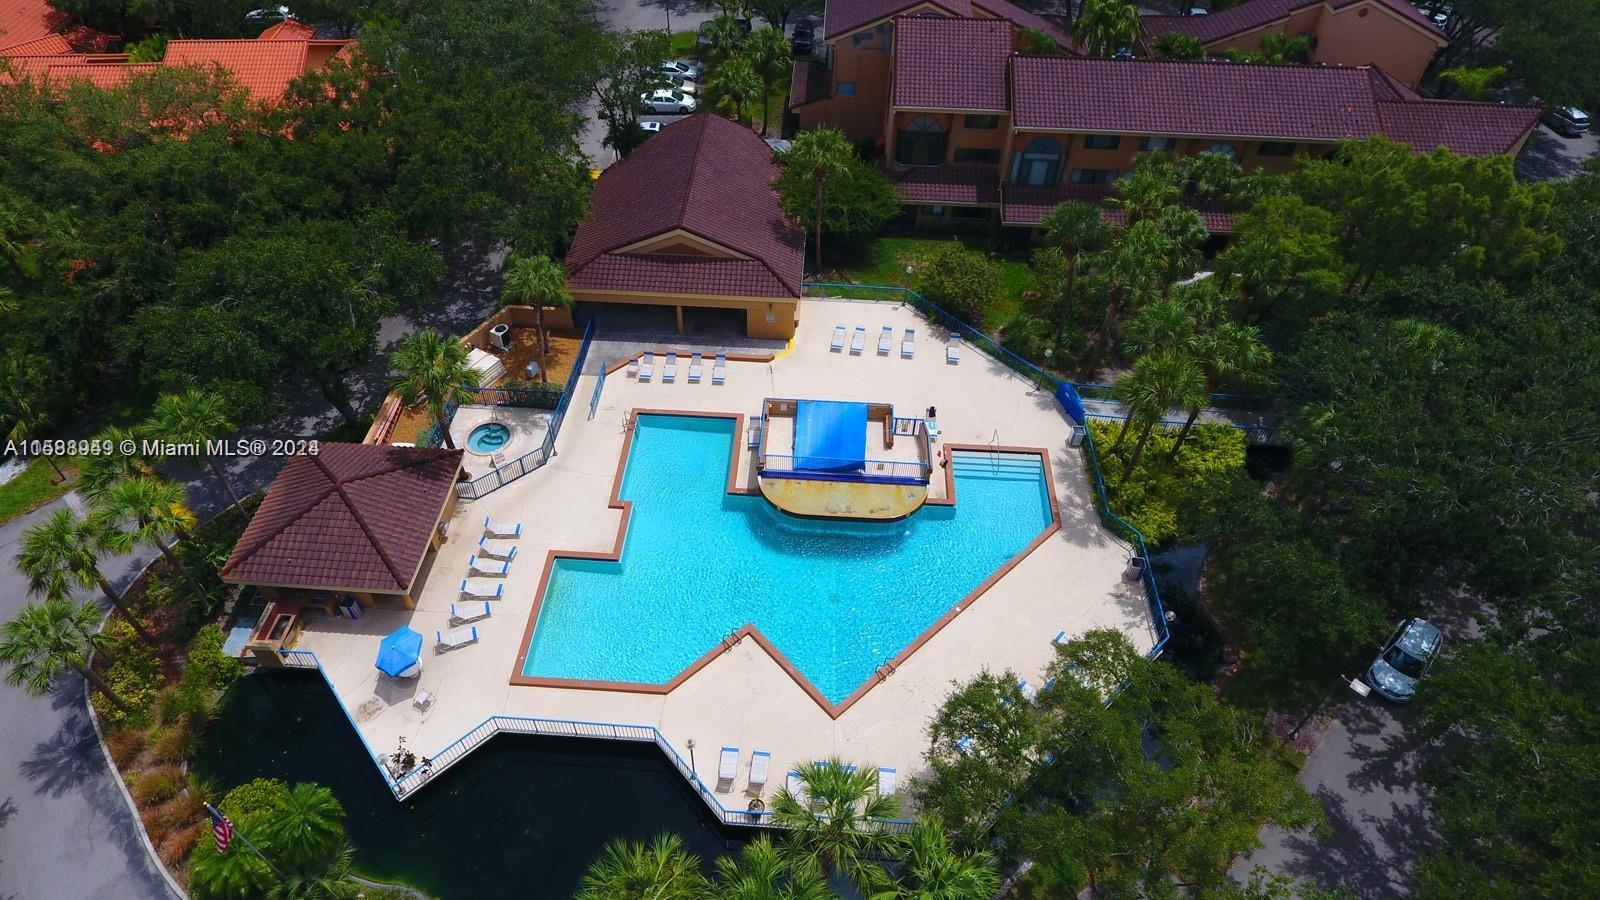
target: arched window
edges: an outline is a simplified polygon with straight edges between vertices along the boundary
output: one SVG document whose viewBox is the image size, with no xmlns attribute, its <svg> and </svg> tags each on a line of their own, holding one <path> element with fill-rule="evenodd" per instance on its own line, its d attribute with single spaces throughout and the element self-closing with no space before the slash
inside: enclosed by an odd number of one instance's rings
<svg viewBox="0 0 1600 900">
<path fill-rule="evenodd" d="M 903 165 L 938 165 L 944 161 L 947 135 L 937 119 L 928 115 L 920 115 L 911 119 L 898 131 L 896 143 L 896 163 Z"/>
<path fill-rule="evenodd" d="M 1235 147 L 1231 144 L 1219 142 L 1209 146 L 1204 152 L 1219 154 L 1230 160 L 1237 160 L 1238 153 Z"/>
<path fill-rule="evenodd" d="M 1050 136 L 1039 136 L 1030 141 L 1025 148 L 1014 154 L 1012 166 L 1011 181 L 1015 184 L 1023 186 L 1050 186 L 1056 184 L 1060 177 L 1063 160 L 1063 151 L 1059 141 Z"/>
</svg>

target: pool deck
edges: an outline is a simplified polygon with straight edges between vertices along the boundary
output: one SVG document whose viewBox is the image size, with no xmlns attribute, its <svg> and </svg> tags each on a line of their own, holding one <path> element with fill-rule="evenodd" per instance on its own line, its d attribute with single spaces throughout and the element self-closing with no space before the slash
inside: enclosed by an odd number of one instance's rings
<svg viewBox="0 0 1600 900">
<path fill-rule="evenodd" d="M 691 738 L 697 774 L 728 808 L 744 808 L 751 751 L 768 750 L 773 756 L 765 796 L 769 801 L 795 764 L 837 756 L 859 765 L 896 767 L 903 784 L 924 768 L 928 725 L 952 687 L 983 670 L 1012 671 L 1036 684 L 1053 655 L 1052 636 L 1106 627 L 1121 629 L 1143 651 L 1158 639 L 1143 589 L 1120 578 L 1129 548 L 1100 525 L 1079 451 L 1066 448 L 1071 423 L 1052 396 L 966 343 L 959 364 L 946 363 L 943 331 L 929 325 L 910 307 L 891 303 L 806 299 L 799 307 L 800 327 L 793 345 L 770 362 L 729 360 L 726 384 L 713 385 L 709 358 L 702 383 L 689 383 L 684 360 L 673 384 L 661 383 L 659 355 L 653 382 L 641 383 L 620 369 L 607 377 L 595 416 L 586 417 L 596 375 L 581 376 L 551 463 L 489 496 L 457 507 L 446 544 L 424 568 L 415 610 L 370 610 L 358 621 L 315 616 L 307 621 L 296 648 L 313 652 L 368 745 L 378 754 L 394 750 L 400 737 L 417 754 L 433 756 L 488 718 L 498 715 L 654 726 L 686 761 Z M 549 551 L 611 552 L 625 512 L 610 505 L 631 412 L 637 408 L 756 415 L 766 396 L 891 402 L 908 411 L 937 406 L 941 444 L 1044 448 L 1059 508 L 1060 524 L 963 609 L 948 615 L 892 673 L 878 677 L 841 712 L 827 708 L 758 640 L 747 634 L 706 661 L 666 693 L 511 684 Z M 444 653 L 432 649 L 434 633 L 446 628 L 485 515 L 497 524 L 522 523 L 517 555 L 490 617 L 477 622 L 479 642 Z M 917 329 L 916 356 L 861 354 L 831 352 L 834 325 Z M 407 623 L 426 636 L 421 677 L 401 682 L 380 676 L 373 663 L 381 637 Z M 751 453 L 740 436 L 731 487 L 755 490 Z M 740 747 L 739 775 L 730 783 L 717 784 L 718 748 Z M 436 698 L 424 712 L 411 703 L 418 690 Z M 932 485 L 943 494 L 943 474 L 936 470 Z"/>
</svg>

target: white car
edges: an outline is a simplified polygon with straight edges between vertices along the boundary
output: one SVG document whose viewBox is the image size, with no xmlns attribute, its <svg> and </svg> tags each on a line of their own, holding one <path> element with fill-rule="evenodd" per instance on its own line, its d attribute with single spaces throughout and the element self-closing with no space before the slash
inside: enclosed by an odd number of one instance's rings
<svg viewBox="0 0 1600 900">
<path fill-rule="evenodd" d="M 657 70 L 669 78 L 693 81 L 699 81 L 701 74 L 697 66 L 674 60 L 660 63 Z"/>
<path fill-rule="evenodd" d="M 641 121 L 638 124 L 641 131 L 647 134 L 652 134 L 660 132 L 664 124 L 657 121 Z"/>
<path fill-rule="evenodd" d="M 671 79 L 667 85 L 666 90 L 673 91 L 687 95 L 694 96 L 698 94 L 697 85 L 693 80 Z"/>
<path fill-rule="evenodd" d="M 641 105 L 649 112 L 660 114 L 692 114 L 698 106 L 694 97 L 676 91 L 665 89 L 658 90 L 640 95 Z"/>
</svg>

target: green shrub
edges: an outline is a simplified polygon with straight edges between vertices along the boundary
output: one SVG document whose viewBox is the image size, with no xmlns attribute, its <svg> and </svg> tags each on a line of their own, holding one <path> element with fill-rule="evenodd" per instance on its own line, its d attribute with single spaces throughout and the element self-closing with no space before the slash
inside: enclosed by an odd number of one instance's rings
<svg viewBox="0 0 1600 900">
<path fill-rule="evenodd" d="M 218 807 L 231 818 L 237 820 L 252 814 L 271 809 L 288 793 L 288 786 L 280 780 L 269 778 L 257 778 L 229 790 Z"/>
<path fill-rule="evenodd" d="M 219 626 L 210 623 L 199 630 L 189 645 L 185 667 L 180 681 L 185 690 L 215 691 L 225 687 L 245 672 L 243 661 L 223 653 L 224 636 Z"/>
<path fill-rule="evenodd" d="M 1120 448 L 1114 445 L 1123 423 L 1114 421 L 1092 421 L 1090 427 L 1112 510 L 1142 533 L 1151 549 L 1175 540 L 1191 540 L 1217 495 L 1230 489 L 1237 479 L 1244 478 L 1245 434 L 1228 425 L 1196 424 L 1174 461 L 1168 458 L 1180 429 L 1157 427 L 1150 437 L 1139 466 L 1129 480 L 1122 475 L 1134 448 L 1137 428 L 1132 428 Z"/>
<path fill-rule="evenodd" d="M 1002 273 L 999 266 L 983 254 L 968 249 L 957 241 L 950 241 L 929 253 L 921 271 L 920 292 L 934 303 L 969 323 L 983 323 L 989 310 L 1001 300 Z"/>
<path fill-rule="evenodd" d="M 103 674 L 108 685 L 124 702 L 126 710 L 117 708 L 97 692 L 91 694 L 92 701 L 107 730 L 147 729 L 152 721 L 153 708 L 164 679 L 161 663 L 125 622 L 117 617 L 109 621 L 105 631 L 109 638 L 108 649 L 112 662 Z"/>
</svg>

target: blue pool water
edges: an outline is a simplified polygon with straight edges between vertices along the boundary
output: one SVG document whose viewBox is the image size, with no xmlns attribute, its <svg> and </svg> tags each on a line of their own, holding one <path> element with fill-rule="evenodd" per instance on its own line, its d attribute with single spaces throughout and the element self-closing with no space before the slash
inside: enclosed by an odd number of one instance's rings
<svg viewBox="0 0 1600 900">
<path fill-rule="evenodd" d="M 469 448 L 475 452 L 489 454 L 500 450 L 508 441 L 510 437 L 509 429 L 503 424 L 491 422 L 479 425 L 470 432 L 467 442 Z"/>
<path fill-rule="evenodd" d="M 553 568 L 522 673 L 529 676 L 665 683 L 744 623 L 751 622 L 831 701 L 838 704 L 921 632 L 1038 535 L 1051 521 L 1042 463 L 1034 455 L 955 453 L 956 503 L 954 507 L 925 506 L 902 522 L 882 523 L 800 519 L 779 513 L 763 497 L 726 494 L 728 462 L 734 439 L 733 420 L 650 415 L 639 417 L 619 496 L 634 503 L 621 561 L 559 559 Z"/>
</svg>

